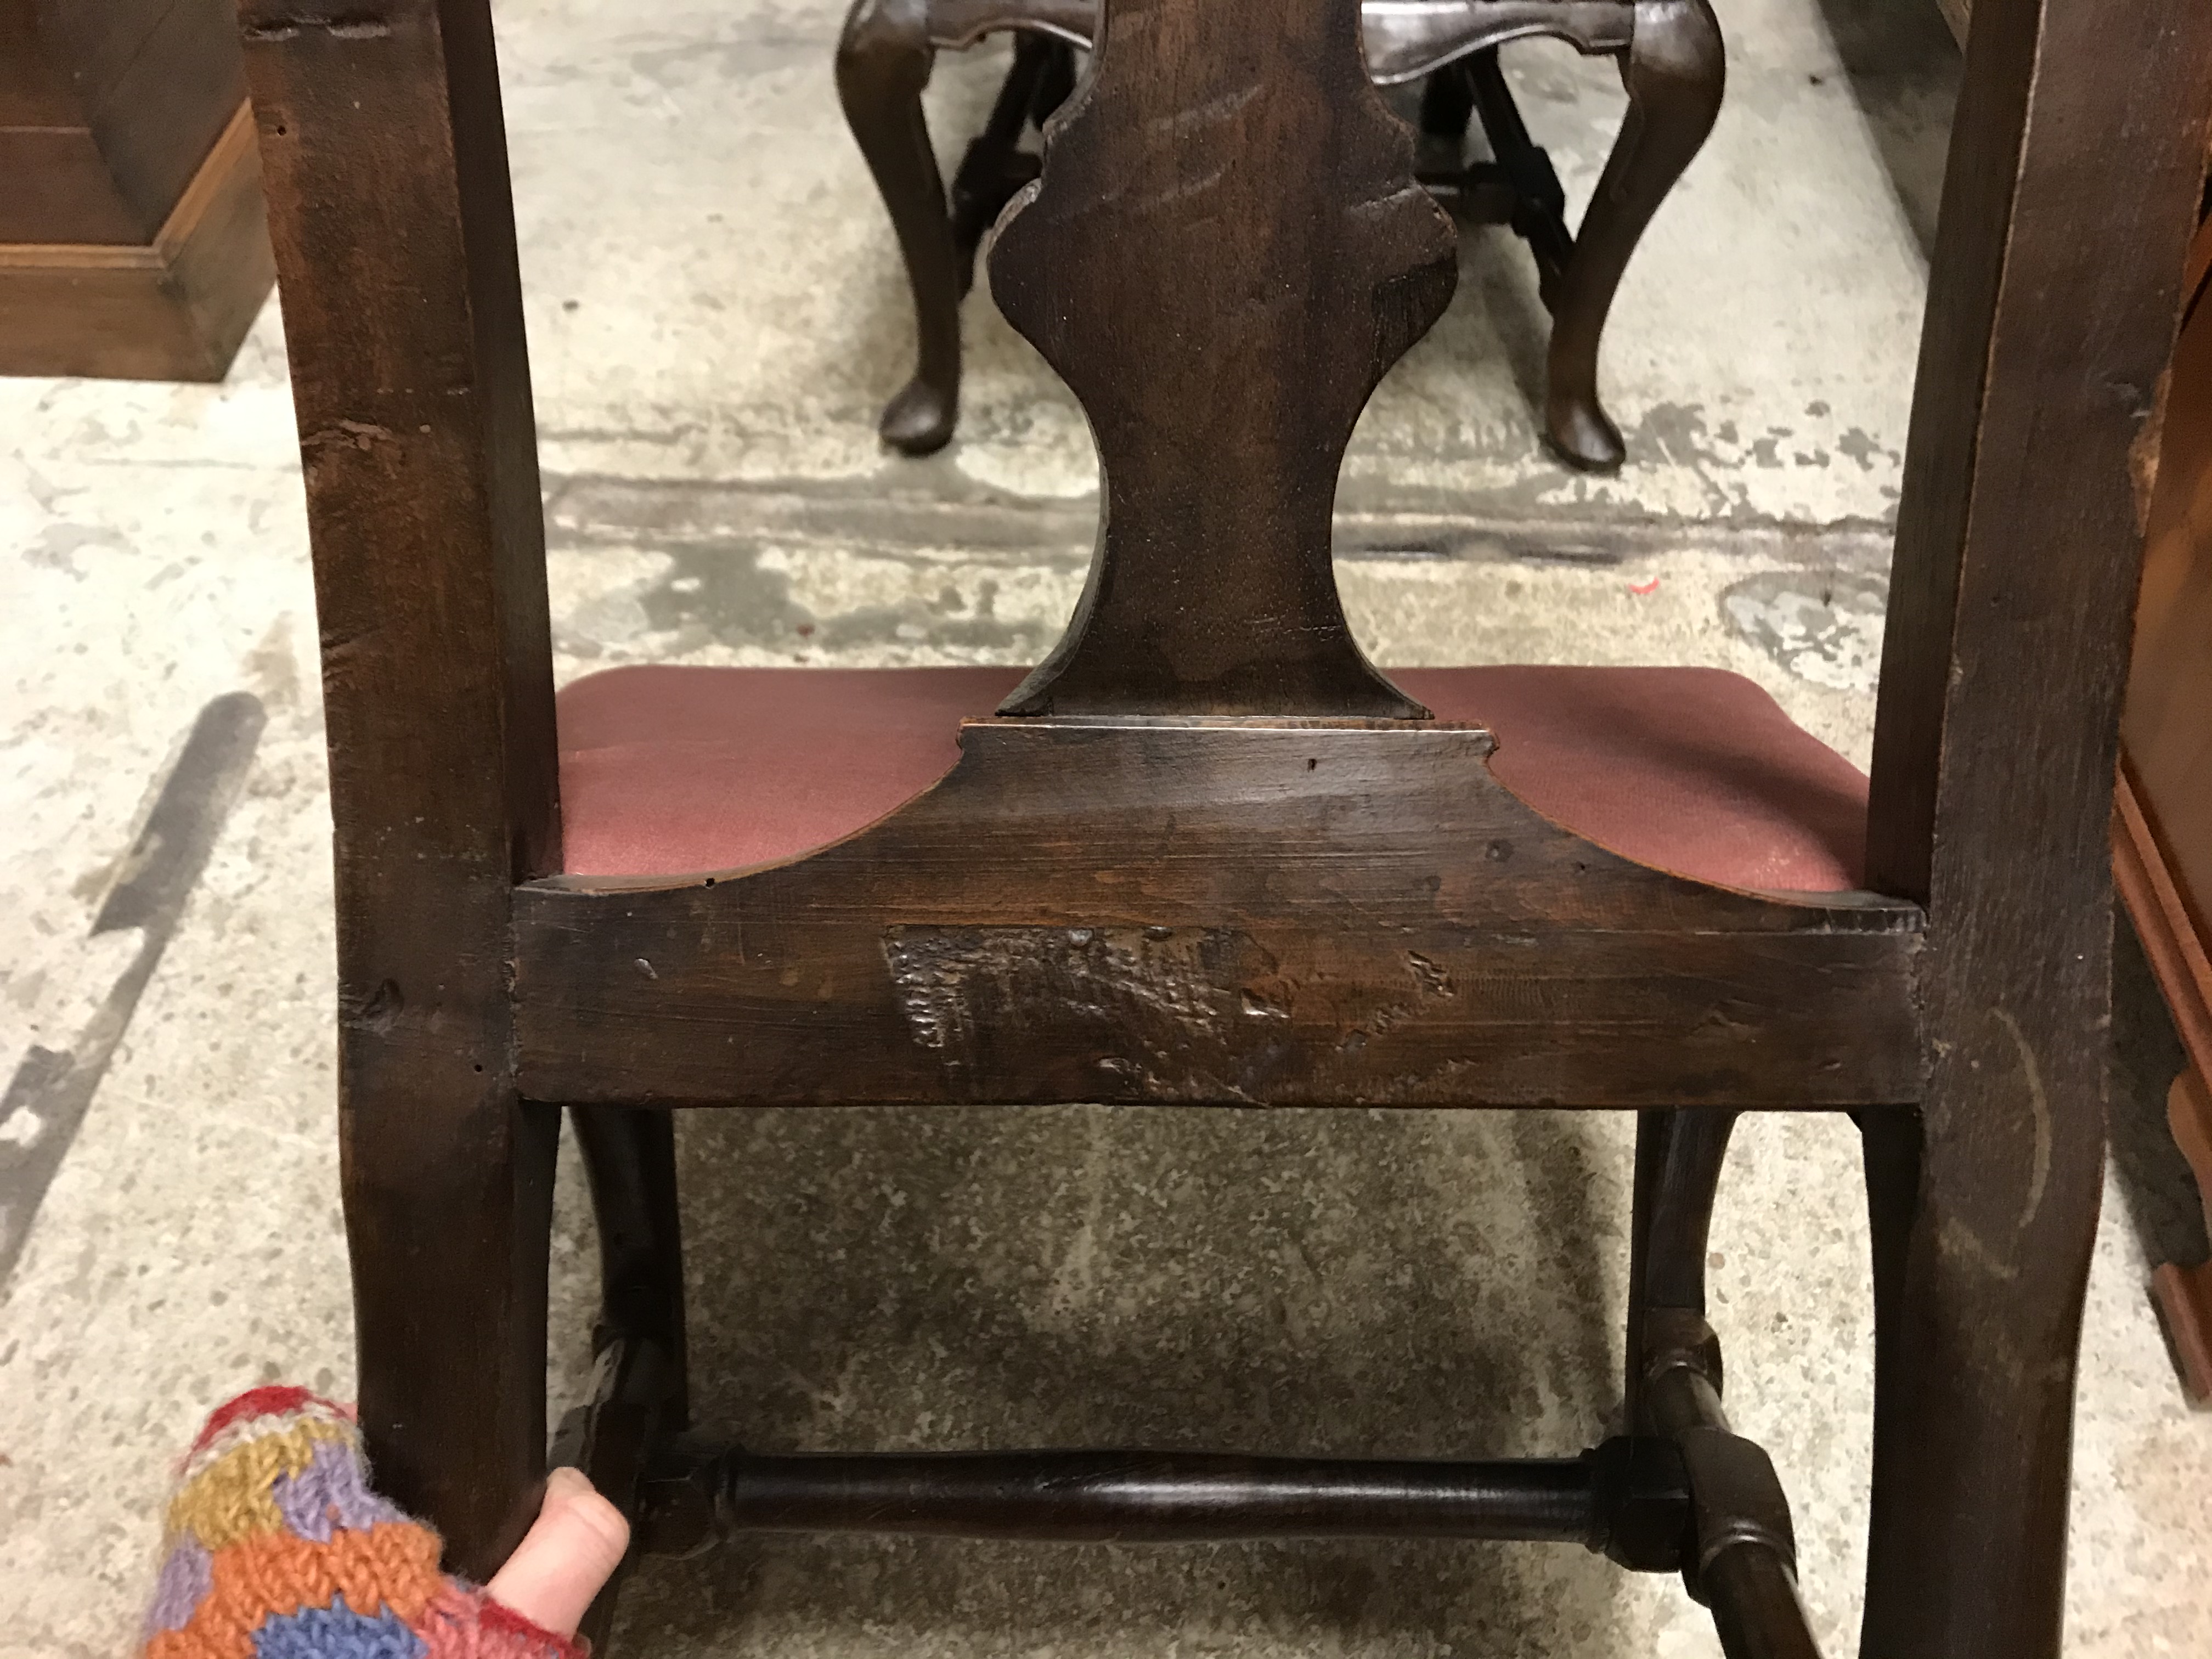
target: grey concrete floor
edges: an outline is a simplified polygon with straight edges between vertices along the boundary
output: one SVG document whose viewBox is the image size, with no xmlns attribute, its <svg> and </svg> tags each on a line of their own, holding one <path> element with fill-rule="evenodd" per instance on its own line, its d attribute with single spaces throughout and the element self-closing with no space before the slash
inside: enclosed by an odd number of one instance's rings
<svg viewBox="0 0 2212 1659">
<path fill-rule="evenodd" d="M 165 1466 L 210 1404 L 266 1376 L 347 1391 L 352 1362 L 333 1140 L 328 836 L 311 592 L 279 319 L 272 305 L 222 386 L 0 381 L 0 595 L 10 634 L 0 712 L 0 1065 L 14 1075 L 1 1129 L 0 1356 L 0 1652 L 51 1659 L 119 1651 L 149 1583 Z M 1611 1116 L 1126 1113 L 690 1115 L 680 1127 L 703 1411 L 763 1448 L 1134 1441 L 1413 1454 L 1571 1450 L 1600 1435 L 1615 1403 L 1630 1126 Z M 1079 410 L 978 293 L 963 440 L 925 464 L 884 458 L 872 416 L 902 377 L 910 329 L 896 253 L 830 90 L 832 0 L 674 1 L 647 23 L 580 0 L 498 4 L 545 471 L 560 674 L 638 659 L 868 664 L 1035 659 L 1066 615 L 1091 534 L 1094 467 Z M 1543 328 L 1526 255 L 1503 234 L 1469 235 L 1457 304 L 1376 397 L 1346 471 L 1339 568 L 1356 627 L 1382 661 L 1713 662 L 1758 678 L 1810 729 L 1863 763 L 1929 233 L 1957 60 L 1929 0 L 1729 0 L 1729 99 L 1711 145 L 1653 228 L 1617 308 L 1603 368 L 1632 459 L 1617 479 L 1575 477 L 1540 456 L 1529 416 Z M 860 1659 L 874 1655 L 1711 1655 L 1705 1618 L 1673 1587 L 1545 1548 L 1312 1545 L 1070 1554 L 1039 1547 L 784 1540 L 639 1574 L 624 1604 L 630 1651 Z M 2204 1651 L 2212 1633 L 2212 1421 L 2185 1409 L 2142 1289 L 2150 1251 L 2202 1249 L 2202 1234 L 2155 1130 L 2172 1048 L 2136 958 L 2124 957 L 2118 1174 L 2093 1276 L 2076 1471 L 2070 1650 L 2100 1657 Z M 1833 1652 L 1850 1650 L 1862 1565 L 1869 1377 L 1866 1243 L 1849 1124 L 1771 1119 L 1743 1129 L 1717 1217 L 1711 1264 L 1740 1421 L 1771 1448 L 1797 1504 L 1808 1598 Z M 1609 70 L 1534 43 L 1508 53 L 1531 120 L 1580 200 L 1621 107 Z M 580 1388 L 591 1235 L 572 1165 L 563 1165 L 550 1380 L 557 1408 Z M 980 118 L 999 53 L 946 62 L 930 95 L 942 138 Z"/>
</svg>

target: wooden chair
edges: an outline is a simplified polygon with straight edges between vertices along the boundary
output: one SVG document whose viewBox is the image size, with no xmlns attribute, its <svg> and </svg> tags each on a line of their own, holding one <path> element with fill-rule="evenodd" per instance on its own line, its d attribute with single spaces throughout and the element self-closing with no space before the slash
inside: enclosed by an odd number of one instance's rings
<svg viewBox="0 0 2212 1659">
<path fill-rule="evenodd" d="M 1466 222 L 1510 224 L 1529 245 L 1554 322 L 1548 350 L 1545 430 L 1553 450 L 1575 466 L 1611 471 L 1625 459 L 1624 442 L 1596 394 L 1597 351 L 1613 297 L 1646 224 L 1704 143 L 1720 106 L 1726 65 L 1720 32 L 1706 0 L 1373 0 L 1362 9 L 1368 70 L 1381 86 L 1421 82 L 1425 157 L 1419 178 Z M 917 369 L 881 416 L 883 439 L 908 454 L 929 453 L 948 443 L 956 427 L 962 364 L 959 309 L 982 237 L 1015 193 L 1036 176 L 1036 159 L 1018 147 L 1027 128 L 1042 125 L 1073 88 L 1075 50 L 1091 45 L 1097 0 L 854 0 L 837 50 L 837 84 L 844 112 L 888 207 L 907 269 L 917 318 Z M 1497 62 L 1499 46 L 1528 36 L 1549 36 L 1619 60 L 1630 109 L 1577 235 L 1565 223 L 1564 193 L 1547 153 L 1531 139 Z M 968 48 L 997 32 L 1017 33 L 1014 61 L 983 131 L 967 148 L 947 198 L 920 100 L 939 51 Z M 1462 151 L 1469 119 L 1479 112 L 1493 160 L 1468 163 Z"/>
<path fill-rule="evenodd" d="M 598 1389 L 569 1445 L 659 1549 L 750 1528 L 863 1528 L 1078 1539 L 1377 1533 L 1579 1541 L 1635 1568 L 1682 1571 L 1736 1655 L 1807 1655 L 1784 1500 L 1763 1455 L 1727 1431 L 1699 1264 L 1722 1146 L 1740 1109 L 1852 1112 L 1863 1133 L 1875 1255 L 1877 1412 L 1863 1652 L 1887 1659 L 2033 1659 L 2058 1651 L 2076 1339 L 2100 1191 L 2110 889 L 2105 834 L 2142 489 L 2212 103 L 2212 10 L 2191 0 L 1981 0 L 1954 131 L 1907 463 L 1871 788 L 1736 680 L 1706 671 L 1467 670 L 1387 678 L 1363 660 L 1338 611 L 1328 551 L 1335 467 L 1364 397 L 1449 299 L 1454 238 L 1362 68 L 1352 0 L 1111 0 L 1087 97 L 1055 125 L 1038 193 L 1002 228 L 992 264 L 999 301 L 1082 398 L 1105 461 L 1103 526 L 1091 580 L 1063 643 L 988 716 L 1006 676 L 633 670 L 553 695 L 530 394 L 489 18 L 483 0 L 394 0 L 333 20 L 283 0 L 246 0 L 244 27 L 287 314 L 324 639 L 339 915 L 343 1174 L 357 1310 L 362 1419 L 384 1485 L 443 1528 L 453 1565 L 483 1575 L 517 1537 L 545 1464 L 545 1267 L 557 1110 L 574 1110 L 599 1211 L 605 1276 Z M 813 1456 L 690 1445 L 669 1109 L 843 1101 L 1597 1107 L 1639 1112 L 1626 1432 L 1577 1457 L 1442 1462 L 1078 1451 Z"/>
</svg>

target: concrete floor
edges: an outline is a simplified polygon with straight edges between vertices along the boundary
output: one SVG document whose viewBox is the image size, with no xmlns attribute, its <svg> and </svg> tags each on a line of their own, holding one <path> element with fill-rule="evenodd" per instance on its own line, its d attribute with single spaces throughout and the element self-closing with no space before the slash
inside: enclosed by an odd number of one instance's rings
<svg viewBox="0 0 2212 1659">
<path fill-rule="evenodd" d="M 347 1391 L 352 1362 L 333 1140 L 327 824 L 311 594 L 280 324 L 273 304 L 221 387 L 0 381 L 0 600 L 12 623 L 0 732 L 0 1066 L 13 1070 L 0 1132 L 0 1652 L 48 1659 L 120 1651 L 149 1583 L 164 1468 L 210 1403 L 266 1376 Z M 1062 1111 L 691 1115 L 681 1125 L 703 1409 L 762 1448 L 1131 1441 L 1407 1453 L 1571 1450 L 1599 1435 L 1615 1402 L 1630 1126 L 1601 1115 L 1133 1114 Z M 647 29 L 583 0 L 499 3 L 548 499 L 560 673 L 627 661 L 882 663 L 1034 660 L 1067 613 L 1091 536 L 1092 460 L 1075 406 L 977 294 L 963 441 L 925 464 L 882 456 L 872 416 L 902 377 L 910 329 L 895 251 L 829 88 L 834 0 L 673 1 Z M 1615 480 L 1571 477 L 1538 453 L 1529 413 L 1543 331 L 1527 257 L 1503 234 L 1469 236 L 1455 308 L 1376 397 L 1346 471 L 1340 571 L 1356 627 L 1382 661 L 1714 662 L 1757 677 L 1810 729 L 1863 763 L 1929 225 L 1957 59 L 1929 0 L 1729 0 L 1729 99 L 1711 144 L 1652 231 L 1618 306 L 1603 367 L 1632 461 Z M 1710 1626 L 1677 1588 L 1546 1548 L 1331 1545 L 1067 1554 L 1040 1547 L 785 1540 L 638 1575 L 623 1604 L 629 1651 L 841 1659 L 971 1654 L 1712 1655 Z M 2143 1291 L 2148 1259 L 2203 1249 L 2202 1231 L 2154 1121 L 2172 1049 L 2136 958 L 2124 955 L 2115 1184 L 2093 1277 L 2076 1472 L 2070 1651 L 2100 1658 L 2203 1651 L 2212 1633 L 2212 1421 L 2185 1409 Z M 1854 1644 L 1869 1416 L 1867 1249 L 1849 1124 L 1773 1119 L 1742 1130 L 1716 1225 L 1711 1267 L 1741 1424 L 1770 1447 L 1796 1503 L 1808 1598 L 1833 1653 Z M 1537 44 L 1508 53 L 1531 120 L 1579 200 L 1594 178 L 1621 102 L 1607 67 Z M 556 1250 L 556 1408 L 580 1388 L 591 1240 L 569 1166 Z M 998 54 L 946 63 L 931 94 L 942 132 L 979 119 Z"/>
</svg>

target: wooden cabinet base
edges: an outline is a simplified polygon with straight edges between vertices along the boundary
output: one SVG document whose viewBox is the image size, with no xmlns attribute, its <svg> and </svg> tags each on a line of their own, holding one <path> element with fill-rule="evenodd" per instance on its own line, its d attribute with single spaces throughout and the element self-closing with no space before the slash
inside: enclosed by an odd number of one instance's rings
<svg viewBox="0 0 2212 1659">
<path fill-rule="evenodd" d="M 2155 1269 L 2153 1292 L 2166 1322 L 2190 1397 L 2199 1403 L 2212 1402 L 2212 1261 L 2189 1268 L 2166 1263 Z M 2191 1167 L 2201 1192 L 2212 1195 L 2212 1093 L 2204 1078 L 2192 1069 L 2176 1079 L 2168 1097 L 2168 1121 L 2174 1139 Z"/>
<path fill-rule="evenodd" d="M 0 374 L 213 381 L 220 380 L 274 281 L 252 112 L 243 104 L 220 136 L 150 245 L 70 244 L 0 244 Z"/>
<path fill-rule="evenodd" d="M 2212 968 L 2132 781 L 2124 766 L 2117 788 L 2113 836 L 2115 878 L 2171 1013 L 2191 1066 L 2173 1084 L 2168 1097 L 2169 1127 L 2206 1200 L 2208 1231 L 2212 1231 Z M 2212 1401 L 2212 1261 L 2191 1267 L 2166 1263 L 2155 1269 L 2153 1287 L 2191 1397 L 2200 1403 Z"/>
</svg>

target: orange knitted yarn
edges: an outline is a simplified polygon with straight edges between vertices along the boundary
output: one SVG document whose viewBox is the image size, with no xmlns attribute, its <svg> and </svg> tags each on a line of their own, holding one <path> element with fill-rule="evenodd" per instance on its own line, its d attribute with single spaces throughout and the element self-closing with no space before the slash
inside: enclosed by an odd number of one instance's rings
<svg viewBox="0 0 2212 1659">
<path fill-rule="evenodd" d="M 320 1544 L 285 1533 L 270 1533 L 224 1547 L 213 1553 L 211 1589 L 182 1630 L 156 1633 L 146 1644 L 146 1659 L 253 1659 L 253 1634 L 269 1615 L 330 1606 L 338 1595 L 356 1612 L 387 1608 L 404 1623 L 414 1624 L 447 1583 L 438 1568 L 439 1540 L 430 1530 L 410 1521 L 380 1524 L 367 1531 L 334 1530 L 328 1542 Z"/>
</svg>

